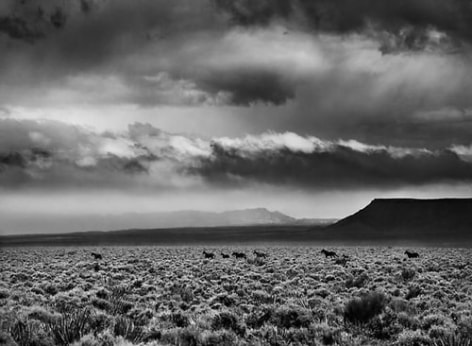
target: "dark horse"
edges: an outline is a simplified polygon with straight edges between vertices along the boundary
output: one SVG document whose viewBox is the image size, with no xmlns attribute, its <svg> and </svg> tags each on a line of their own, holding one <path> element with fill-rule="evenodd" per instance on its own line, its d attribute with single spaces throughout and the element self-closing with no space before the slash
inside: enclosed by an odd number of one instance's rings
<svg viewBox="0 0 472 346">
<path fill-rule="evenodd" d="M 98 260 L 102 260 L 103 258 L 103 256 L 101 254 L 92 252 L 91 254 L 94 258 L 94 259 Z"/>
<path fill-rule="evenodd" d="M 407 250 L 406 249 L 405 253 L 408 257 L 409 258 L 418 258 L 420 257 L 418 253 L 416 252 L 414 252 Z"/>
<path fill-rule="evenodd" d="M 211 259 L 215 258 L 215 254 L 210 252 L 211 253 L 209 253 L 204 250 L 203 253 L 204 257 L 207 258 L 211 258 Z"/>
<path fill-rule="evenodd" d="M 256 250 L 253 251 L 253 252 L 256 257 L 261 258 L 266 258 L 269 256 L 265 253 L 263 253 Z"/>
<path fill-rule="evenodd" d="M 245 253 L 237 252 L 233 252 L 232 255 L 233 256 L 238 259 L 243 258 L 245 258 L 246 260 L 247 257 Z"/>
<path fill-rule="evenodd" d="M 331 251 L 327 251 L 329 250 L 322 249 L 321 252 L 322 253 L 324 254 L 326 258 L 331 257 L 337 257 L 339 256 L 335 253 L 337 252 Z"/>
<path fill-rule="evenodd" d="M 220 253 L 223 259 L 224 258 L 230 258 L 230 255 L 226 254 L 227 253 L 220 252 Z"/>
</svg>

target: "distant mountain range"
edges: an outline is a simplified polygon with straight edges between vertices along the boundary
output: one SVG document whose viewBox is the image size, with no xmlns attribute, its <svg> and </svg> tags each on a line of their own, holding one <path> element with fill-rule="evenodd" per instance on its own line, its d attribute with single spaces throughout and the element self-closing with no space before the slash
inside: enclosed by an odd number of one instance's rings
<svg viewBox="0 0 472 346">
<path fill-rule="evenodd" d="M 130 213 L 114 215 L 36 215 L 10 214 L 0 214 L 0 234 L 55 233 L 65 233 L 85 231 L 102 231 L 132 229 L 178 228 L 193 227 L 219 227 L 265 225 L 315 225 L 333 223 L 334 219 L 297 219 L 276 211 L 270 211 L 264 208 L 255 208 L 253 209 L 236 210 L 221 212 L 185 211 L 146 213 Z"/>
<path fill-rule="evenodd" d="M 243 243 L 268 242 L 285 244 L 290 243 L 342 244 L 399 245 L 472 246 L 472 199 L 437 199 L 429 200 L 407 199 L 376 199 L 363 209 L 337 222 L 325 220 L 299 220 L 277 212 L 272 212 L 261 208 L 217 213 L 195 212 L 184 212 L 149 214 L 136 214 L 127 221 L 135 223 L 139 219 L 146 225 L 155 225 L 150 230 L 140 226 L 120 231 L 100 232 L 85 232 L 39 235 L 13 235 L 0 237 L 0 245 L 129 245 L 210 243 Z M 123 225 L 124 219 L 105 218 L 102 229 L 113 229 L 113 223 L 118 222 Z M 81 224 L 80 229 L 91 229 L 85 224 Z"/>
</svg>

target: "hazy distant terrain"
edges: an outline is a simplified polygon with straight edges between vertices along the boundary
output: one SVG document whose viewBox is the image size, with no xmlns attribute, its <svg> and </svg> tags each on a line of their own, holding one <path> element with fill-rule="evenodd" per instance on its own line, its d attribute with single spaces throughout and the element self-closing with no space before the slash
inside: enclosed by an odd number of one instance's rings
<svg viewBox="0 0 472 346">
<path fill-rule="evenodd" d="M 103 231 L 133 229 L 168 228 L 201 227 L 219 227 L 261 225 L 314 225 L 332 223 L 336 219 L 297 219 L 276 211 L 270 211 L 264 208 L 253 208 L 255 209 L 234 210 L 222 212 L 184 211 L 148 213 L 131 213 L 112 215 L 104 215 L 90 214 L 86 215 L 22 214 L 0 213 L 0 234 L 18 234 L 65 233 L 89 231 Z"/>
<path fill-rule="evenodd" d="M 155 227 L 148 229 L 133 228 L 124 230 L 105 232 L 81 232 L 41 235 L 15 235 L 0 237 L 0 245 L 121 245 L 234 243 L 279 243 L 284 242 L 305 243 L 401 245 L 412 244 L 446 246 L 472 246 L 472 200 L 468 199 L 438 200 L 388 199 L 375 199 L 364 209 L 333 224 L 326 224 L 308 225 L 282 214 L 261 209 L 223 213 L 219 214 L 188 212 L 172 214 L 186 216 L 199 216 L 180 220 L 184 223 L 194 220 L 193 227 Z M 235 225 L 221 226 L 199 226 L 198 220 L 205 224 L 230 223 Z"/>
</svg>

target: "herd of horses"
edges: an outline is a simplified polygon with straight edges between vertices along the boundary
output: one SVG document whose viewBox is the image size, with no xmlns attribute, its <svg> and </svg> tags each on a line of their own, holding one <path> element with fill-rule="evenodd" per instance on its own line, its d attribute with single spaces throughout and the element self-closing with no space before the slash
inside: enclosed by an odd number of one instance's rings
<svg viewBox="0 0 472 346">
<path fill-rule="evenodd" d="M 340 258 L 335 251 L 330 251 L 325 249 L 321 249 L 320 253 L 324 254 L 326 258 L 331 258 L 335 259 L 335 263 L 345 265 L 350 257 L 344 255 Z M 237 259 L 247 259 L 247 255 L 243 252 L 233 251 L 231 255 L 223 252 L 219 252 L 222 258 L 227 259 L 231 257 L 235 257 Z M 261 252 L 257 250 L 253 250 L 253 255 L 257 258 L 263 259 L 268 258 L 268 254 Z M 205 259 L 216 259 L 216 254 L 212 252 L 208 252 L 205 250 L 202 251 L 203 255 Z M 418 258 L 420 257 L 419 253 L 407 250 L 403 253 L 409 258 Z M 103 256 L 99 253 L 92 252 L 91 254 L 95 260 L 102 260 Z M 95 269 L 97 272 L 99 269 L 98 264 L 96 264 Z"/>
<path fill-rule="evenodd" d="M 226 259 L 231 257 L 235 257 L 237 259 L 247 259 L 247 255 L 243 252 L 241 252 L 234 251 L 231 255 L 223 252 L 220 252 L 221 257 Z M 208 259 L 212 259 L 216 258 L 216 254 L 212 252 L 208 252 L 204 250 L 203 251 L 204 258 Z M 257 258 L 267 258 L 268 254 L 254 250 L 253 253 Z"/>
<path fill-rule="evenodd" d="M 346 254 L 341 257 L 339 257 L 337 253 L 333 251 L 325 250 L 327 249 L 321 249 L 320 253 L 324 254 L 326 258 L 334 258 L 336 264 L 346 264 L 349 258 Z M 220 253 L 221 257 L 226 259 L 232 257 L 239 259 L 247 259 L 247 255 L 242 252 L 238 252 L 234 251 L 231 255 L 221 252 Z M 216 258 L 216 254 L 212 252 L 208 252 L 204 249 L 202 253 L 205 259 L 212 259 Z M 409 258 L 419 258 L 419 253 L 408 250 L 403 253 Z M 253 253 L 256 258 L 268 258 L 268 254 L 261 252 L 257 250 L 254 250 Z"/>
</svg>

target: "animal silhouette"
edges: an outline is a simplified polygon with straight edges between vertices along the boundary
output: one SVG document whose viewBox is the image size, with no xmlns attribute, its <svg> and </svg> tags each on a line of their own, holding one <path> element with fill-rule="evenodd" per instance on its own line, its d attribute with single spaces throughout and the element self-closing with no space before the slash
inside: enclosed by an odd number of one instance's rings
<svg viewBox="0 0 472 346">
<path fill-rule="evenodd" d="M 91 254 L 94 258 L 94 259 L 98 260 L 102 260 L 103 258 L 103 256 L 102 255 L 98 253 L 92 252 Z"/>
<path fill-rule="evenodd" d="M 256 257 L 261 258 L 266 258 L 269 256 L 265 253 L 263 253 L 256 250 L 253 251 L 253 252 Z"/>
<path fill-rule="evenodd" d="M 247 257 L 245 253 L 238 252 L 234 252 L 233 251 L 232 256 L 238 259 L 242 258 L 246 259 Z"/>
<path fill-rule="evenodd" d="M 224 258 L 230 258 L 230 255 L 222 252 L 220 252 L 220 253 L 223 259 Z"/>
<path fill-rule="evenodd" d="M 329 250 L 322 249 L 321 252 L 322 253 L 324 254 L 326 258 L 331 257 L 337 257 L 339 256 L 335 253 L 337 252 L 331 251 L 327 251 Z"/>
<path fill-rule="evenodd" d="M 212 259 L 215 258 L 215 254 L 210 252 L 210 253 L 205 251 L 204 249 L 203 254 L 205 258 L 210 258 Z"/>
<path fill-rule="evenodd" d="M 418 253 L 416 252 L 411 251 L 407 250 L 406 249 L 405 253 L 408 257 L 409 258 L 418 258 L 420 257 Z"/>
</svg>

